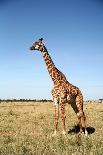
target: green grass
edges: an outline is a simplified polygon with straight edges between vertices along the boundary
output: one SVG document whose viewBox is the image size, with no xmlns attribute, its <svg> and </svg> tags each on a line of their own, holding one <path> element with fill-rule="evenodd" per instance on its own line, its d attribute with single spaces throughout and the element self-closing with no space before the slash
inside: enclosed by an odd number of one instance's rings
<svg viewBox="0 0 103 155">
<path fill-rule="evenodd" d="M 66 105 L 66 125 L 67 135 L 65 136 L 61 135 L 62 131 L 61 117 L 59 120 L 58 134 L 54 137 L 52 136 L 54 127 L 53 124 L 53 120 L 54 108 L 52 104 L 53 103 L 1 103 L 0 106 L 0 155 L 102 155 L 103 153 L 103 105 L 101 104 L 85 104 L 84 106 L 84 110 L 87 117 L 87 125 L 89 133 L 92 133 L 87 136 L 87 137 L 83 134 L 72 132 L 73 127 L 77 124 L 77 119 L 75 114 L 70 105 Z M 68 131 L 72 131 L 69 133 L 68 135 Z"/>
</svg>

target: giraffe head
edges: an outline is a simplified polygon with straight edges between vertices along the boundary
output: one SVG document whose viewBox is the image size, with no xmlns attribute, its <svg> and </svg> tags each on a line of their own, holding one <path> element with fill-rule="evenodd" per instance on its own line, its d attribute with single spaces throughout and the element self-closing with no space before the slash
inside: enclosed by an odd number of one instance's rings
<svg viewBox="0 0 103 155">
<path fill-rule="evenodd" d="M 38 41 L 34 42 L 32 46 L 31 45 L 30 50 L 37 50 L 42 51 L 44 46 L 43 42 L 43 38 L 40 38 Z"/>
</svg>

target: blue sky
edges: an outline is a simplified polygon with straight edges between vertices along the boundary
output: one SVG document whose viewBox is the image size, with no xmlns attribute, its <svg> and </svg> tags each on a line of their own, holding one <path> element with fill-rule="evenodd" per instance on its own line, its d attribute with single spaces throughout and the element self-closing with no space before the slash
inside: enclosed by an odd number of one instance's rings
<svg viewBox="0 0 103 155">
<path fill-rule="evenodd" d="M 66 76 L 69 81 L 73 84 L 79 87 L 82 91 L 85 99 L 94 99 L 103 98 L 103 0 L 51 0 L 38 0 L 40 1 L 32 0 L 0 0 L 0 98 L 4 99 L 9 98 L 22 98 L 51 99 L 51 91 L 53 84 L 47 70 L 41 54 L 39 52 L 31 53 L 29 52 L 29 48 L 36 39 L 43 37 L 47 48 L 55 64 Z"/>
</svg>

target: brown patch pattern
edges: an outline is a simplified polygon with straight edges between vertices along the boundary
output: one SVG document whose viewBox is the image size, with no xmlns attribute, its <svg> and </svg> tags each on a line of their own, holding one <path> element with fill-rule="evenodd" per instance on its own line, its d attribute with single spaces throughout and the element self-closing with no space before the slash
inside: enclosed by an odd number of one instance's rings
<svg viewBox="0 0 103 155">
<path fill-rule="evenodd" d="M 47 68 L 48 71 L 54 83 L 54 87 L 52 91 L 52 94 L 55 107 L 54 121 L 55 129 L 55 133 L 56 133 L 58 125 L 59 113 L 59 104 L 61 107 L 61 115 L 63 127 L 63 133 L 65 133 L 65 105 L 67 102 L 71 104 L 72 107 L 77 115 L 79 122 L 81 132 L 84 128 L 86 132 L 85 118 L 86 120 L 83 110 L 83 97 L 81 92 L 78 87 L 75 86 L 68 82 L 64 74 L 56 68 L 45 46 L 42 41 L 42 39 L 39 39 L 38 42 L 36 42 L 32 45 L 31 50 L 37 50 L 41 52 L 45 61 Z"/>
</svg>

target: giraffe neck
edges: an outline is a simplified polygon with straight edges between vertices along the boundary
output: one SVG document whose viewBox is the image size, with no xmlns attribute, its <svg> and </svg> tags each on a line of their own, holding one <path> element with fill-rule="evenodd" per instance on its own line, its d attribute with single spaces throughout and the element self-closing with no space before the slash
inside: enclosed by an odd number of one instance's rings
<svg viewBox="0 0 103 155">
<path fill-rule="evenodd" d="M 67 80 L 66 79 L 65 75 L 56 68 L 54 63 L 51 58 L 45 46 L 44 46 L 42 50 L 41 51 L 42 54 L 47 67 L 47 69 L 54 83 L 55 84 L 61 81 L 63 82 Z"/>
</svg>

